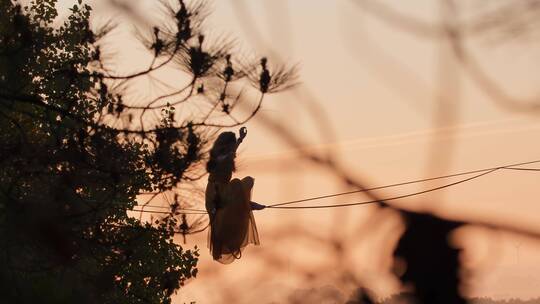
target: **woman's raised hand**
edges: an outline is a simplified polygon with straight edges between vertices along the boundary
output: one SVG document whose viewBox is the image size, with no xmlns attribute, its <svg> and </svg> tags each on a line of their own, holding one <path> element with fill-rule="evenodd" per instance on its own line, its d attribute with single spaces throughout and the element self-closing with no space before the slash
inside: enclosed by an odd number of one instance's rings
<svg viewBox="0 0 540 304">
<path fill-rule="evenodd" d="M 247 128 L 245 127 L 241 127 L 239 131 L 239 137 L 236 144 L 236 150 L 242 142 L 245 137 L 246 137 L 247 133 Z"/>
<path fill-rule="evenodd" d="M 246 127 L 242 127 L 241 129 L 240 127 L 239 133 L 239 137 L 238 141 L 239 143 L 243 141 L 243 140 L 247 134 L 247 129 Z"/>
</svg>

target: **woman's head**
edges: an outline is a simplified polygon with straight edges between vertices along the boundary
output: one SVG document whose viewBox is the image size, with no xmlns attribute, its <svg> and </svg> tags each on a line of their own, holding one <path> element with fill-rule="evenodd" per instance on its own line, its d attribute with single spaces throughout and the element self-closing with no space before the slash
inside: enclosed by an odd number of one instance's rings
<svg viewBox="0 0 540 304">
<path fill-rule="evenodd" d="M 214 143 L 210 151 L 210 158 L 207 164 L 207 171 L 211 174 L 216 174 L 224 178 L 230 179 L 235 168 L 234 162 L 237 145 L 237 141 L 236 136 L 233 132 L 222 132 L 218 137 Z"/>
</svg>

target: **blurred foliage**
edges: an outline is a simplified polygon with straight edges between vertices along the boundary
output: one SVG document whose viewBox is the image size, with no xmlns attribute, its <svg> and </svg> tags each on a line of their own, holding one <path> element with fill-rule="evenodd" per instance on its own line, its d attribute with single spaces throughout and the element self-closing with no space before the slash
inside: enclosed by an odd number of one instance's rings
<svg viewBox="0 0 540 304">
<path fill-rule="evenodd" d="M 460 292 L 460 265 L 459 256 L 460 250 L 452 247 L 448 240 L 451 232 L 464 224 L 460 222 L 450 221 L 426 214 L 407 212 L 403 211 L 402 214 L 406 222 L 407 227 L 400 239 L 394 252 L 395 258 L 404 262 L 405 268 L 400 278 L 404 286 L 410 285 L 414 286 L 414 293 L 418 303 L 443 303 L 453 304 L 466 303 Z"/>
</svg>

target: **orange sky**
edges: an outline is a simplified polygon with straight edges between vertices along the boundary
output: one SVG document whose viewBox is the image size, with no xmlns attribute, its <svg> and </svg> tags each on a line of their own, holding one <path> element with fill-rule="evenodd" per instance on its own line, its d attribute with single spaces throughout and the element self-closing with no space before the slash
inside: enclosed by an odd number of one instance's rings
<svg viewBox="0 0 540 304">
<path fill-rule="evenodd" d="M 353 1 L 285 0 L 215 0 L 208 28 L 214 33 L 231 33 L 248 50 L 300 64 L 301 84 L 295 91 L 272 96 L 265 101 L 261 114 L 277 120 L 302 137 L 306 147 L 314 151 L 334 151 L 337 161 L 350 172 L 369 181 L 371 186 L 376 186 L 444 174 L 540 159 L 540 124 L 537 115 L 510 113 L 496 105 L 482 93 L 461 69 L 454 67 L 443 42 L 408 34 L 361 10 Z M 215 303 L 234 298 L 237 303 L 280 303 L 305 289 L 330 290 L 343 282 L 340 262 L 349 261 L 348 268 L 380 296 L 396 290 L 396 282 L 381 270 L 387 260 L 379 256 L 385 239 L 391 240 L 399 229 L 395 216 L 386 215 L 359 236 L 359 226 L 378 214 L 370 206 L 337 210 L 297 211 L 264 210 L 256 213 L 256 217 L 262 244 L 259 248 L 249 248 L 241 260 L 226 266 L 211 261 L 207 253 L 205 233 L 189 239 L 188 247 L 196 243 L 202 250 L 199 277 L 181 290 L 175 302 Z M 254 201 L 272 203 L 331 193 L 346 189 L 331 172 L 297 160 L 295 149 L 286 145 L 255 118 L 247 124 L 249 132 L 239 154 L 239 176 L 250 175 L 255 177 Z M 540 189 L 538 172 L 499 172 L 492 175 L 437 193 L 396 202 L 402 208 L 424 208 L 448 216 L 517 221 L 526 225 L 538 222 Z M 463 232 L 459 240 L 466 245 L 467 265 L 474 271 L 467 293 L 476 296 L 509 297 L 540 297 L 540 242 L 504 233 L 477 229 Z M 538 44 L 520 40 L 499 44 L 483 38 L 480 42 L 467 41 L 467 45 L 487 70 L 505 90 L 519 97 L 534 96 L 540 74 L 530 66 L 539 59 Z M 440 14 L 436 1 L 415 0 L 401 6 L 398 1 L 382 1 L 398 11 L 428 22 L 438 22 Z M 315 119 L 307 109 L 315 101 L 323 110 L 333 130 L 334 138 L 326 138 L 320 134 L 320 119 Z M 441 94 L 449 98 L 452 109 L 457 109 L 454 118 L 442 123 L 436 119 Z M 348 246 L 342 261 L 335 261 L 336 255 L 327 249 L 329 242 L 337 237 Z M 424 189 L 426 184 L 380 191 L 381 196 L 390 196 Z M 101 1 L 96 1 L 96 21 L 116 14 Z M 461 11 L 482 10 L 483 1 L 458 1 Z M 366 198 L 357 194 L 315 203 L 350 202 Z M 155 1 L 128 1 L 147 13 Z M 300 237 L 284 237 L 282 230 L 306 231 Z M 352 285 L 338 287 L 345 300 L 353 289 Z M 454 78 L 449 78 L 440 67 L 455 71 Z M 125 65 L 134 60 L 123 49 L 118 49 L 126 56 Z M 306 278 L 305 273 L 314 273 L 315 278 Z"/>
</svg>

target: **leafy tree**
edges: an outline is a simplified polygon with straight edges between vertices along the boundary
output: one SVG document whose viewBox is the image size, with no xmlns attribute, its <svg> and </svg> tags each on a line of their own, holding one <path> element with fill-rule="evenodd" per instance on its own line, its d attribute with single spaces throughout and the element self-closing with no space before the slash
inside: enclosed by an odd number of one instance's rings
<svg viewBox="0 0 540 304">
<path fill-rule="evenodd" d="M 272 70 L 265 58 L 253 64 L 235 61 L 231 54 L 233 45 L 223 40 L 207 41 L 202 31 L 202 22 L 206 15 L 204 3 L 163 3 L 167 16 L 161 24 L 138 34 L 154 59 L 147 69 L 128 75 L 113 75 L 105 63 L 101 42 L 115 26 L 108 25 L 92 30 L 89 19 L 92 8 L 80 1 L 72 7 L 69 17 L 59 26 L 53 26 L 58 14 L 55 0 L 35 0 L 24 7 L 7 0 L 0 1 L 0 263 L 0 293 L 5 303 L 170 303 L 170 297 L 189 279 L 197 275 L 198 249 L 186 250 L 173 242 L 174 233 L 187 230 L 184 214 L 181 226 L 177 218 L 185 202 L 175 202 L 167 216 L 151 222 L 142 221 L 129 215 L 141 194 L 152 193 L 152 197 L 201 177 L 200 163 L 204 161 L 206 148 L 214 128 L 240 126 L 257 112 L 265 95 L 289 87 L 294 74 L 292 69 L 278 68 Z M 187 85 L 141 104 L 123 92 L 137 79 L 148 76 L 154 71 L 171 65 L 189 75 Z M 247 117 L 239 120 L 233 117 L 235 106 L 244 96 L 235 89 L 237 82 L 251 83 L 260 94 L 257 103 Z M 207 113 L 180 117 L 174 107 L 201 101 L 212 105 Z M 150 117 L 156 113 L 161 119 L 154 121 Z"/>
</svg>

